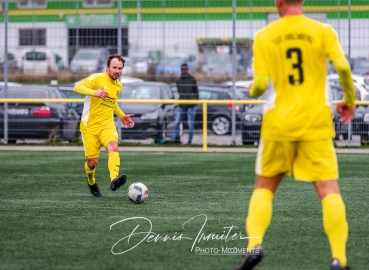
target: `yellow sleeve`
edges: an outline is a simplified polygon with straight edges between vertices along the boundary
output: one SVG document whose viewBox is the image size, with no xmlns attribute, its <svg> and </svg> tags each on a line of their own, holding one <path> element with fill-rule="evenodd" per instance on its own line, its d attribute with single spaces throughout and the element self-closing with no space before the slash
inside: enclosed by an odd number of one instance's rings
<svg viewBox="0 0 369 270">
<path fill-rule="evenodd" d="M 74 88 L 73 91 L 79 94 L 87 96 L 94 96 L 96 91 L 97 90 L 93 90 L 81 84 L 77 84 Z"/>
<path fill-rule="evenodd" d="M 333 29 L 332 27 L 327 25 L 325 29 L 324 42 L 326 53 L 328 57 L 335 67 L 338 74 L 340 78 L 340 82 L 344 90 L 345 94 L 344 101 L 347 106 L 351 107 L 355 105 L 356 97 L 355 90 L 352 78 L 350 66 L 348 61 L 345 55 L 339 42 L 337 33 Z"/>
<path fill-rule="evenodd" d="M 118 104 L 119 103 L 116 103 L 114 109 L 114 114 L 116 115 L 121 119 L 125 114 L 120 108 Z"/>
<path fill-rule="evenodd" d="M 265 58 L 266 53 L 263 47 L 263 43 L 261 39 L 261 34 L 259 31 L 255 36 L 253 47 L 253 58 L 254 76 L 253 83 L 251 88 L 249 92 L 251 97 L 258 97 L 262 95 L 267 88 L 269 80 L 269 74 L 267 62 Z"/>
<path fill-rule="evenodd" d="M 264 45 L 263 41 L 261 37 L 261 32 L 258 32 L 255 36 L 254 42 L 253 45 L 253 61 L 254 75 L 264 75 L 269 77 L 268 63 L 265 58 L 266 54 L 267 55 L 263 45 Z"/>
<path fill-rule="evenodd" d="M 345 56 L 344 52 L 339 42 L 337 33 L 335 31 L 330 25 L 325 25 L 324 38 L 324 46 L 326 53 L 327 56 L 332 63 L 333 63 L 335 59 Z"/>
<path fill-rule="evenodd" d="M 77 93 L 82 95 L 89 96 L 93 96 L 95 95 L 95 91 L 98 90 L 96 84 L 96 80 L 98 76 L 97 75 L 99 74 L 91 74 L 91 75 L 83 80 L 75 86 L 73 90 Z"/>
<path fill-rule="evenodd" d="M 354 84 L 352 78 L 350 66 L 348 61 L 345 56 L 336 59 L 332 62 L 335 67 L 340 79 L 340 82 L 344 90 L 345 95 L 344 96 L 344 102 L 347 106 L 352 107 L 355 105 L 356 97 L 355 89 Z"/>
<path fill-rule="evenodd" d="M 253 81 L 251 88 L 249 92 L 250 96 L 256 98 L 260 96 L 264 93 L 267 88 L 269 80 L 269 79 L 267 76 L 263 75 L 255 75 Z"/>
</svg>

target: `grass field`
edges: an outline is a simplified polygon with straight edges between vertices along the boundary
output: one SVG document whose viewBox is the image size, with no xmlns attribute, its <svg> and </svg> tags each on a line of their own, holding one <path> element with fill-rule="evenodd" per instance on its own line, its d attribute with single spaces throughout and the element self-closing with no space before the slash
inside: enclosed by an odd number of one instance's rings
<svg viewBox="0 0 369 270">
<path fill-rule="evenodd" d="M 102 153 L 96 177 L 103 194 L 101 198 L 92 197 L 88 191 L 83 168 L 84 156 L 82 152 L 15 152 L 0 151 L 0 158 L 0 269 L 162 269 L 234 269 L 244 255 L 231 253 L 241 253 L 248 241 L 238 236 L 245 236 L 244 228 L 246 212 L 254 181 L 254 154 L 220 153 L 121 153 L 121 171 L 128 175 L 127 185 L 114 193 L 109 190 L 106 152 Z M 322 227 L 320 203 L 311 185 L 294 181 L 286 177 L 275 197 L 273 219 L 264 241 L 265 258 L 257 270 L 299 270 L 328 269 L 331 260 L 329 246 Z M 369 269 L 369 240 L 368 159 L 366 155 L 339 155 L 341 192 L 346 203 L 350 229 L 348 245 L 348 260 L 353 269 Z M 140 205 L 131 204 L 126 198 L 125 193 L 128 184 L 137 181 L 145 183 L 150 191 L 148 200 Z M 223 236 L 223 240 L 197 238 L 202 232 L 204 236 Z M 232 231 L 225 241 L 224 235 Z M 150 223 L 152 235 L 149 239 Z"/>
</svg>

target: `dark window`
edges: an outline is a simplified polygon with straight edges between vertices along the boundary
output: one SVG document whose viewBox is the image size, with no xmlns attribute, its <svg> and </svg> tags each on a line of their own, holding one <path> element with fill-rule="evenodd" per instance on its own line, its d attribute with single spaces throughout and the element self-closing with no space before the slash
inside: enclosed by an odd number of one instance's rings
<svg viewBox="0 0 369 270">
<path fill-rule="evenodd" d="M 113 3 L 113 0 L 83 0 L 83 7 L 112 7 Z"/>
<path fill-rule="evenodd" d="M 46 8 L 47 6 L 47 1 L 45 0 L 18 0 L 17 2 L 18 6 L 17 4 L 18 9 L 23 9 L 40 8 Z"/>
<path fill-rule="evenodd" d="M 19 45 L 22 46 L 46 46 L 46 29 L 19 29 Z"/>
<path fill-rule="evenodd" d="M 46 53 L 42 52 L 38 52 L 30 51 L 32 52 L 27 52 L 25 56 L 26 60 L 31 61 L 45 61 L 46 59 Z"/>
</svg>

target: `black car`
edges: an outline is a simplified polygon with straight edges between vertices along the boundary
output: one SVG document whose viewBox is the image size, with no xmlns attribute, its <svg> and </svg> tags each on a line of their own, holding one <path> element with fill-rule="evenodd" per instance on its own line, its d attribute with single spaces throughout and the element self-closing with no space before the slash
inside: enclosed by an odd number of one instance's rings
<svg viewBox="0 0 369 270">
<path fill-rule="evenodd" d="M 241 119 L 242 117 L 241 124 L 241 131 L 242 143 L 245 144 L 254 144 L 254 143 L 259 141 L 260 137 L 261 124 L 262 118 L 263 109 L 263 105 L 260 105 L 256 104 L 254 105 L 250 105 L 242 114 Z M 266 90 L 263 95 L 258 98 L 258 100 L 266 100 L 270 90 Z"/>
<path fill-rule="evenodd" d="M 122 139 L 137 139 L 153 138 L 157 142 L 170 136 L 170 133 L 173 128 L 174 121 L 176 116 L 177 104 L 171 104 L 153 103 L 149 104 L 131 103 L 119 103 L 120 108 L 127 114 L 136 114 L 131 118 L 135 124 L 133 128 L 126 129 L 122 127 Z M 159 100 L 164 99 L 169 100 L 174 99 L 173 94 L 168 86 L 168 84 L 159 82 L 134 82 L 132 83 L 124 83 L 122 92 L 120 94 L 119 99 L 130 99 L 137 100 L 141 99 L 154 100 Z M 116 124 L 118 124 L 119 120 L 116 120 Z"/>
<path fill-rule="evenodd" d="M 233 104 L 208 104 L 208 129 L 210 129 L 217 135 L 226 135 L 231 133 L 232 129 L 232 110 Z M 233 100 L 232 90 L 230 86 L 212 83 L 198 83 L 199 95 L 199 100 Z M 195 118 L 195 129 L 202 129 L 203 115 L 203 108 L 201 104 L 198 107 L 197 112 Z M 236 120 L 236 126 L 240 126 L 239 125 L 241 118 L 241 113 L 244 109 L 243 105 L 235 104 Z M 176 99 L 178 99 L 179 96 L 176 84 L 174 82 L 170 87 Z M 241 89 L 237 88 L 235 92 L 235 99 L 238 100 L 242 99 Z M 185 127 L 187 127 L 187 121 L 185 116 L 183 122 Z"/>
<path fill-rule="evenodd" d="M 368 106 L 356 106 L 354 117 L 351 122 L 351 128 L 350 135 L 359 135 L 362 142 L 367 142 L 369 138 L 369 113 Z M 335 112 L 335 104 L 334 106 L 334 120 L 336 136 L 335 139 L 338 140 L 342 139 L 347 141 L 349 134 L 349 126 L 337 120 L 341 117 Z M 342 100 L 344 97 L 344 92 L 341 86 L 331 86 L 333 100 Z M 360 101 L 360 95 L 356 95 L 356 99 Z"/>
<path fill-rule="evenodd" d="M 65 97 L 69 99 L 85 99 L 85 96 L 84 96 L 73 91 L 74 85 L 58 85 L 60 86 L 56 86 L 60 92 L 62 92 Z M 74 103 L 74 102 L 68 104 L 69 107 L 74 109 L 79 115 L 82 115 L 84 103 Z"/>
<path fill-rule="evenodd" d="M 72 141 L 76 136 L 76 131 L 78 127 L 79 115 L 65 103 L 52 103 L 42 102 L 30 103 L 8 103 L 8 142 L 13 144 L 16 140 L 37 139 L 46 139 L 50 141 L 61 140 Z M 56 87 L 29 85 L 18 86 L 8 87 L 7 98 L 26 99 L 64 99 L 66 98 Z M 0 136 L 4 138 L 4 103 L 1 103 L 0 110 Z M 5 98 L 5 92 L 3 87 L 0 87 L 0 98 Z"/>
<path fill-rule="evenodd" d="M 260 137 L 261 124 L 263 111 L 263 105 L 254 105 L 242 115 L 242 122 L 241 126 L 242 134 L 242 140 L 243 144 L 252 144 L 259 141 Z M 368 123 L 365 123 L 364 118 L 365 114 L 368 110 L 365 106 L 360 106 L 356 108 L 356 109 L 354 118 L 352 122 L 352 135 L 360 135 L 364 138 L 368 138 L 369 124 L 369 112 L 367 118 Z M 341 117 L 336 112 L 336 105 L 332 105 L 332 111 L 334 126 L 336 134 L 336 140 L 341 138 L 346 139 L 348 138 L 348 125 L 340 122 L 337 120 Z M 328 97 L 332 100 L 342 100 L 344 95 L 344 91 L 340 86 L 336 85 L 331 85 L 327 84 Z M 258 100 L 266 100 L 268 94 L 267 90 Z M 360 95 L 356 94 L 357 99 L 360 99 Z"/>
</svg>

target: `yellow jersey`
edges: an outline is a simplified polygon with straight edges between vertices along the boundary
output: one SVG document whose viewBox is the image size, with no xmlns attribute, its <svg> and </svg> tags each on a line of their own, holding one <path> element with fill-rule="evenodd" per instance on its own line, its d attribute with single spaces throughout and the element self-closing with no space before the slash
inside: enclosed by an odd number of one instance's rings
<svg viewBox="0 0 369 270">
<path fill-rule="evenodd" d="M 96 73 L 91 75 L 82 81 L 76 86 L 74 91 L 84 94 L 86 93 L 78 90 L 80 85 L 93 90 L 97 90 L 104 87 L 104 91 L 108 93 L 108 95 L 105 100 L 93 95 L 87 95 L 84 102 L 83 112 L 81 118 L 80 129 L 81 133 L 99 132 L 103 128 L 110 128 L 115 127 L 113 113 L 117 114 L 120 119 L 125 114 L 120 109 L 116 101 L 122 89 L 122 84 L 117 80 L 111 79 L 109 75 L 105 73 Z"/>
<path fill-rule="evenodd" d="M 334 137 L 333 118 L 331 104 L 326 91 L 327 58 L 332 61 L 344 55 L 336 33 L 331 26 L 324 24 L 301 15 L 284 16 L 278 20 L 268 25 L 256 33 L 253 46 L 254 57 L 253 62 L 255 75 L 267 76 L 272 82 L 270 95 L 271 99 L 265 104 L 261 132 L 261 137 L 268 140 L 279 141 L 305 141 L 326 139 Z"/>
</svg>

